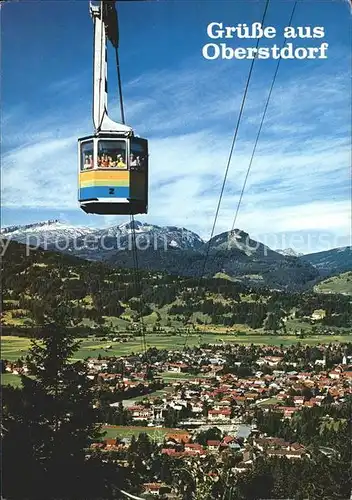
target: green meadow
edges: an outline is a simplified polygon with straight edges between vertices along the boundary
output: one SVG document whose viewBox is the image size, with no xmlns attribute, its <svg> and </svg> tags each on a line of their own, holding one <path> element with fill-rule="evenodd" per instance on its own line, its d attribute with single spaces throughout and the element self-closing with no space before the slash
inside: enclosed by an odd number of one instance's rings
<svg viewBox="0 0 352 500">
<path fill-rule="evenodd" d="M 166 335 L 146 334 L 147 347 L 155 347 L 159 349 L 179 350 L 183 348 L 185 344 L 190 347 L 199 345 L 203 343 L 208 343 L 221 344 L 222 342 L 248 345 L 252 343 L 257 345 L 259 344 L 280 346 L 278 345 L 290 345 L 299 343 L 310 345 L 315 345 L 320 343 L 339 342 L 352 342 L 352 334 L 342 335 L 307 335 L 303 339 L 292 335 L 278 335 L 252 334 L 244 335 L 214 334 L 208 333 L 203 335 L 197 334 L 187 335 Z M 105 356 L 123 356 L 143 351 L 142 337 L 135 337 L 127 342 L 122 343 L 109 340 L 103 340 L 96 338 L 82 338 L 79 349 L 75 354 L 74 359 L 79 360 L 90 357 Z M 2 359 L 13 361 L 25 356 L 30 345 L 30 340 L 27 338 L 12 336 L 3 336 L 1 340 Z"/>
<path fill-rule="evenodd" d="M 187 337 L 187 346 L 195 346 L 201 343 L 213 343 L 219 344 L 226 342 L 248 345 L 252 343 L 257 345 L 264 344 L 262 345 L 285 346 L 299 343 L 310 345 L 314 345 L 322 343 L 339 342 L 352 342 L 352 334 L 344 335 L 317 335 L 307 336 L 303 339 L 293 336 L 275 335 L 232 335 L 224 334 L 220 337 L 219 335 L 206 333 L 202 336 L 198 334 L 194 334 Z M 136 337 L 126 343 L 113 342 L 108 340 L 94 339 L 91 338 L 81 339 L 81 344 L 73 360 L 81 360 L 89 357 L 108 356 L 124 356 L 133 353 L 143 352 L 142 339 Z M 15 361 L 26 356 L 30 345 L 30 340 L 27 338 L 12 336 L 3 336 L 1 339 L 1 346 L 2 358 L 11 361 Z M 147 347 L 156 347 L 159 349 L 180 350 L 184 347 L 186 340 L 186 335 L 181 335 L 175 336 L 165 335 L 147 334 Z M 180 380 L 185 380 L 195 376 L 185 373 L 179 373 L 167 372 L 163 374 L 163 378 L 166 383 L 170 383 Z M 20 376 L 7 373 L 2 375 L 1 384 L 4 385 L 10 384 L 14 386 L 21 386 Z"/>
<path fill-rule="evenodd" d="M 144 433 L 148 434 L 151 439 L 157 441 L 163 441 L 165 435 L 169 433 L 181 433 L 185 432 L 178 429 L 156 427 L 118 426 L 106 425 L 101 428 L 105 433 L 103 439 L 107 439 L 109 438 L 113 439 L 117 437 L 122 438 L 131 438 L 134 434 L 137 438 L 140 433 Z"/>
</svg>

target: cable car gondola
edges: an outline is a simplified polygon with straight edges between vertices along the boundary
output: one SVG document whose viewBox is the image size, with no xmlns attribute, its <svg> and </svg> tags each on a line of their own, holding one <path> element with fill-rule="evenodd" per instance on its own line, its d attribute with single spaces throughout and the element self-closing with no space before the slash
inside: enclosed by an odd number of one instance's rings
<svg viewBox="0 0 352 500">
<path fill-rule="evenodd" d="M 97 5 L 90 3 L 90 13 L 94 24 L 93 113 L 94 134 L 78 139 L 79 161 L 79 189 L 78 198 L 80 206 L 86 213 L 99 214 L 130 215 L 147 213 L 148 197 L 148 141 L 135 135 L 132 128 L 124 123 L 123 107 L 121 107 L 122 123 L 118 123 L 110 119 L 107 112 L 107 37 L 115 48 L 118 74 L 119 78 L 118 53 L 118 25 L 115 1 L 107 0 L 101 0 Z M 120 87 L 120 101 L 122 104 L 121 85 Z"/>
</svg>

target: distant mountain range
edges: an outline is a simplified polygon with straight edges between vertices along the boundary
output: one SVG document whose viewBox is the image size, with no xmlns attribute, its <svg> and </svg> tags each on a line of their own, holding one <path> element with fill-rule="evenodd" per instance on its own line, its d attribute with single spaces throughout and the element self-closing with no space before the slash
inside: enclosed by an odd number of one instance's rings
<svg viewBox="0 0 352 500">
<path fill-rule="evenodd" d="M 69 225 L 55 219 L 32 224 L 9 226 L 1 229 L 1 234 L 16 241 L 29 244 L 31 241 L 34 245 L 38 242 L 43 244 L 47 241 L 52 242 L 67 238 L 75 238 L 87 235 L 95 232 L 97 230 L 84 227 L 80 227 Z"/>
<path fill-rule="evenodd" d="M 210 241 L 206 242 L 195 233 L 185 228 L 170 226 L 161 227 L 156 225 L 135 221 L 134 232 L 131 223 L 126 223 L 104 229 L 98 229 L 72 226 L 55 220 L 22 226 L 13 226 L 5 228 L 1 232 L 4 237 L 44 249 L 57 250 L 91 261 L 103 261 L 113 266 L 134 267 L 133 239 L 135 234 L 138 251 L 138 264 L 143 269 L 165 271 L 169 273 L 187 276 L 214 276 L 219 274 L 230 279 L 240 280 L 252 286 L 267 286 L 271 288 L 296 290 L 309 287 L 327 275 L 336 274 L 352 269 L 352 256 L 351 247 L 304 255 L 296 253 L 293 249 L 274 250 L 250 238 L 248 233 L 237 229 L 214 236 Z"/>
<path fill-rule="evenodd" d="M 82 255 L 97 243 L 100 251 L 109 250 L 126 250 L 133 244 L 132 235 L 136 234 L 137 247 L 144 249 L 148 244 L 155 249 L 175 248 L 196 250 L 204 245 L 204 241 L 196 234 L 186 229 L 172 226 L 161 227 L 136 221 L 134 223 L 134 230 L 131 222 L 122 224 L 104 229 L 100 229 L 74 226 L 63 223 L 58 220 L 49 220 L 49 221 L 21 226 L 11 226 L 0 230 L 3 235 L 16 241 L 32 245 L 51 248 L 57 244 L 60 251 L 65 241 L 71 249 L 76 244 L 78 252 L 83 251 Z"/>
<path fill-rule="evenodd" d="M 347 246 L 310 254 L 302 256 L 301 258 L 312 265 L 317 268 L 322 276 L 334 275 L 346 272 L 352 270 L 352 246 Z"/>
</svg>

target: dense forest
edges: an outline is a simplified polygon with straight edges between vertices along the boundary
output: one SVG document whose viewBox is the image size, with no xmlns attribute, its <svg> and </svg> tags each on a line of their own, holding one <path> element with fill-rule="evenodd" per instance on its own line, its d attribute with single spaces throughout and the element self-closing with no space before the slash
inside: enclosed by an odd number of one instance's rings
<svg viewBox="0 0 352 500">
<path fill-rule="evenodd" d="M 342 294 L 292 293 L 271 290 L 264 288 L 259 291 L 238 282 L 220 278 L 207 278 L 199 279 L 173 276 L 160 272 L 139 271 L 137 280 L 135 270 L 113 268 L 104 263 L 92 262 L 54 252 L 29 249 L 20 243 L 10 242 L 3 257 L 3 334 L 33 335 L 36 326 L 44 324 L 46 303 L 51 295 L 62 298 L 70 303 L 74 318 L 81 321 L 81 326 L 76 327 L 76 334 L 86 334 L 89 329 L 85 320 L 101 327 L 109 318 L 120 318 L 133 323 L 154 314 L 154 327 L 160 325 L 161 316 L 166 317 L 170 326 L 172 321 L 184 326 L 190 323 L 232 326 L 243 325 L 252 329 L 262 329 L 274 332 L 286 329 L 285 323 L 288 319 L 293 318 L 310 323 L 312 314 L 318 310 L 324 311 L 313 327 L 339 328 L 352 326 L 352 306 L 350 297 Z"/>
</svg>

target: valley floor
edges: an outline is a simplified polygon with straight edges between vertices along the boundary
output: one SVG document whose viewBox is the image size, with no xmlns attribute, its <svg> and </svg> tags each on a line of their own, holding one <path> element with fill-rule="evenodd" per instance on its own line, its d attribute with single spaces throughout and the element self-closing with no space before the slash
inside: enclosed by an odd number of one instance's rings
<svg viewBox="0 0 352 500">
<path fill-rule="evenodd" d="M 258 345 L 270 345 L 279 346 L 282 344 L 285 346 L 299 343 L 310 345 L 314 345 L 333 342 L 352 342 L 352 334 L 340 335 L 308 335 L 303 338 L 291 335 L 269 335 L 261 334 L 231 335 L 207 333 L 203 335 L 197 334 L 185 335 L 167 335 L 147 334 L 146 338 L 147 342 L 147 347 L 155 347 L 159 349 L 178 350 L 182 350 L 185 344 L 190 347 L 205 343 L 220 344 L 223 342 L 230 343 L 248 345 L 252 343 Z M 107 356 L 124 356 L 143 351 L 142 340 L 140 337 L 135 337 L 127 342 L 123 343 L 106 339 L 89 337 L 81 339 L 81 344 L 79 349 L 75 355 L 76 360 L 90 357 Z M 2 359 L 13 361 L 25 356 L 31 343 L 28 338 L 13 336 L 2 336 L 1 341 L 1 345 Z M 6 373 L 2 378 L 2 384 L 10 383 L 13 385 L 18 385 L 17 376 L 12 374 L 10 379 Z M 184 376 L 188 374 L 180 374 Z"/>
</svg>

